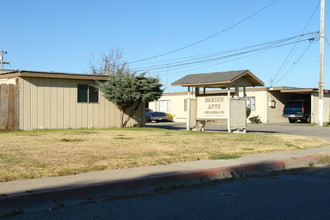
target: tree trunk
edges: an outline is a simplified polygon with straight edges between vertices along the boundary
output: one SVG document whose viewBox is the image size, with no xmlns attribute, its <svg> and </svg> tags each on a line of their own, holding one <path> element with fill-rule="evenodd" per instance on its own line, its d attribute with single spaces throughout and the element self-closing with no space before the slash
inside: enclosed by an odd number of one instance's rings
<svg viewBox="0 0 330 220">
<path fill-rule="evenodd" d="M 124 119 L 124 114 L 123 112 L 122 119 L 122 127 L 126 127 L 127 125 L 127 124 L 134 114 L 138 109 L 138 108 L 140 104 L 139 102 L 136 102 L 132 105 L 135 107 L 133 107 L 128 115 L 128 116 L 125 121 L 123 121 Z"/>
<path fill-rule="evenodd" d="M 120 109 L 121 115 L 121 119 L 120 128 L 126 127 L 124 125 L 124 118 L 125 114 L 124 109 Z"/>
</svg>

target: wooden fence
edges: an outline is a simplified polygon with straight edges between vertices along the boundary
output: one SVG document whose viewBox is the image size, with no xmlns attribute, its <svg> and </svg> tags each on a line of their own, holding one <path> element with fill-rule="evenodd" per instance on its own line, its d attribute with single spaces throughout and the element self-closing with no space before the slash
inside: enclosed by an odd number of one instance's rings
<svg viewBox="0 0 330 220">
<path fill-rule="evenodd" d="M 18 130 L 19 128 L 19 104 L 18 87 L 17 85 L 9 84 L 10 85 L 4 84 L 0 84 L 0 130 Z"/>
</svg>

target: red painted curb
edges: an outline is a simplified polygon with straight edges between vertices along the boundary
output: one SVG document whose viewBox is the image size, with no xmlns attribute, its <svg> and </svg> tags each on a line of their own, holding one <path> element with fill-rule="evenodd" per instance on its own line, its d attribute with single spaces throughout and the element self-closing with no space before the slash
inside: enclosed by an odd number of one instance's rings
<svg viewBox="0 0 330 220">
<path fill-rule="evenodd" d="M 10 194 L 8 195 L 0 195 L 0 202 L 10 199 L 17 199 L 27 197 L 34 198 L 58 200 L 75 199 L 81 197 L 89 197 L 89 195 L 95 195 L 105 197 L 124 195 L 152 191 L 159 189 L 173 188 L 188 185 L 205 183 L 227 179 L 231 179 L 251 176 L 254 175 L 265 175 L 272 172 L 285 170 L 304 167 L 308 167 L 312 163 L 316 163 L 321 159 L 321 155 L 313 155 L 300 158 L 293 158 L 284 160 L 270 161 L 265 161 L 265 162 L 222 167 L 184 172 L 177 172 L 146 176 L 139 178 L 126 179 L 115 181 L 109 181 L 90 184 L 86 184 L 56 188 L 52 188 L 45 190 Z"/>
</svg>

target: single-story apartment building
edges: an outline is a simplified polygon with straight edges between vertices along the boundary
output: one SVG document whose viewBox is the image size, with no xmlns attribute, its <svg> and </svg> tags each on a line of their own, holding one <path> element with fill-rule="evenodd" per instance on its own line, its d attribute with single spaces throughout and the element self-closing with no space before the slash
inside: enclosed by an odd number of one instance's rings
<svg viewBox="0 0 330 220">
<path fill-rule="evenodd" d="M 121 122 L 120 111 L 115 104 L 105 99 L 97 88 L 93 87 L 96 81 L 103 81 L 107 80 L 107 76 L 98 75 L 44 72 L 17 70 L 0 71 L 0 130 L 16 129 L 23 130 L 48 129 L 67 129 L 90 128 L 109 128 L 120 127 Z M 140 107 L 132 118 L 128 123 L 129 127 L 138 126 L 144 126 L 144 119 L 145 105 L 141 103 Z"/>
<path fill-rule="evenodd" d="M 282 113 L 284 106 L 288 101 L 300 99 L 311 100 L 311 123 L 318 123 L 318 89 L 308 88 L 280 87 L 262 87 L 258 88 L 246 88 L 245 93 L 247 107 L 250 107 L 251 111 L 250 117 L 258 117 L 262 123 L 269 123 L 288 122 L 287 118 L 282 117 Z M 149 103 L 149 108 L 155 111 L 171 112 L 174 116 L 174 121 L 181 122 L 187 122 L 187 102 L 188 98 L 197 98 L 194 91 L 182 92 L 164 93 L 162 97 L 157 101 Z M 324 114 L 323 121 L 329 124 L 330 118 L 330 90 L 324 90 Z M 226 101 L 228 90 L 224 89 L 218 89 L 216 90 L 210 90 L 205 93 L 211 97 L 220 96 L 223 96 Z M 240 93 L 243 93 L 243 89 L 240 89 Z M 230 93 L 234 94 L 233 88 Z M 225 118 L 227 117 L 225 113 Z"/>
</svg>

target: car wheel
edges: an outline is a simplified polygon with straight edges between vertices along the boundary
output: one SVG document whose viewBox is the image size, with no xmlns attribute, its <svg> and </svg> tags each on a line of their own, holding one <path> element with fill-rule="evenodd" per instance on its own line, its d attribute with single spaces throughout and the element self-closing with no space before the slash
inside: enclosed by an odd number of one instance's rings
<svg viewBox="0 0 330 220">
<path fill-rule="evenodd" d="M 309 116 L 306 120 L 307 123 L 311 123 L 311 117 Z"/>
<path fill-rule="evenodd" d="M 290 123 L 295 123 L 297 121 L 294 119 L 288 118 L 290 119 L 288 119 Z"/>
</svg>

